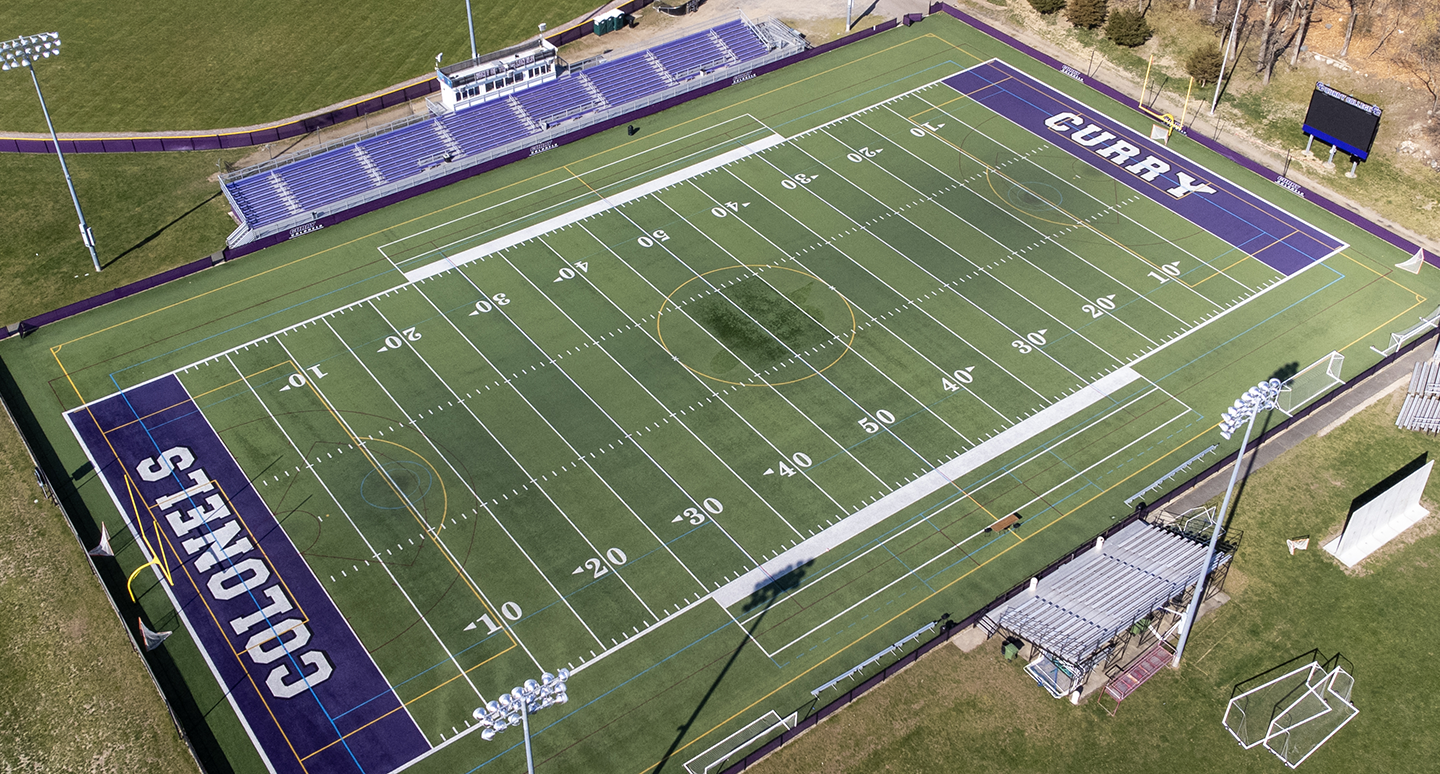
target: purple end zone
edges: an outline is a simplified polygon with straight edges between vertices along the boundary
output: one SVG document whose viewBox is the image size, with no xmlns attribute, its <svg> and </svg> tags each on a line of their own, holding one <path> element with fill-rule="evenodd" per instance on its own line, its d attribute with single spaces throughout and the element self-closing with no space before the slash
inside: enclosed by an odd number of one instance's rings
<svg viewBox="0 0 1440 774">
<path fill-rule="evenodd" d="M 1055 91 L 1002 62 L 992 60 L 945 80 L 947 85 L 1164 206 L 1285 275 L 1292 275 L 1344 247 L 1344 243 L 1274 206 L 1251 195 L 1183 157 Z"/>
<path fill-rule="evenodd" d="M 167 376 L 67 413 L 67 418 L 132 530 L 162 554 L 174 582 L 168 591 L 244 720 L 259 748 L 276 772 L 390 772 L 431 748 L 347 623 L 216 433 L 175 376 Z"/>
</svg>

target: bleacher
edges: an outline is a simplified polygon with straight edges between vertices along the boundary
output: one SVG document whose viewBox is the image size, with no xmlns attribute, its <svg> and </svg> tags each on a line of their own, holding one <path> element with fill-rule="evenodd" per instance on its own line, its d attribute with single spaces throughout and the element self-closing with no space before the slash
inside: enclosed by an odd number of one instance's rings
<svg viewBox="0 0 1440 774">
<path fill-rule="evenodd" d="M 321 211 L 384 186 L 393 186 L 441 165 L 462 161 L 524 140 L 587 113 L 635 102 L 717 69 L 736 66 L 769 54 L 772 48 L 745 19 L 739 18 L 584 70 L 514 94 L 513 99 L 496 99 L 456 113 L 437 116 L 386 133 L 285 163 L 234 173 L 222 184 L 243 224 L 241 230 L 251 232 L 309 212 Z"/>
</svg>

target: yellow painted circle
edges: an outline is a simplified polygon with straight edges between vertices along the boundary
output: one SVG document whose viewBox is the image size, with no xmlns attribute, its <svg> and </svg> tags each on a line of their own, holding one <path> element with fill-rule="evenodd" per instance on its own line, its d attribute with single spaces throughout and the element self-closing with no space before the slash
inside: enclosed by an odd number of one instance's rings
<svg viewBox="0 0 1440 774">
<path fill-rule="evenodd" d="M 822 279 L 810 273 L 793 268 L 764 264 L 740 264 L 711 270 L 700 274 L 682 284 L 667 294 L 656 317 L 656 333 L 662 347 L 678 362 L 688 370 L 700 377 L 721 383 L 745 387 L 753 386 L 776 387 L 800 382 L 824 372 L 845 356 L 850 350 L 855 338 L 857 327 L 854 308 L 845 297 Z M 775 269 L 795 273 L 814 280 L 833 292 L 844 304 L 850 318 L 850 330 L 843 349 L 833 361 L 809 375 L 783 382 L 737 382 L 719 378 L 693 367 L 671 349 L 665 340 L 662 327 L 662 321 L 667 308 L 672 307 L 671 300 L 691 283 L 714 273 L 736 270 Z"/>
</svg>

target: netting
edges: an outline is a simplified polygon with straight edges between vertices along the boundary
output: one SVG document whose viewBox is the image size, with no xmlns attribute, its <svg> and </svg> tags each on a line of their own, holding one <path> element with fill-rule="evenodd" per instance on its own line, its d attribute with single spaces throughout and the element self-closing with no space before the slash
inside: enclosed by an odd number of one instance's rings
<svg viewBox="0 0 1440 774">
<path fill-rule="evenodd" d="M 1232 698 L 1228 706 L 1223 723 L 1245 749 L 1262 744 L 1293 769 L 1312 754 L 1359 712 L 1349 700 L 1354 678 L 1339 665 L 1328 671 L 1318 663 L 1312 662 Z"/>
<path fill-rule="evenodd" d="M 1345 357 L 1337 351 L 1333 351 L 1285 381 L 1276 400 L 1277 407 L 1288 416 L 1292 416 L 1297 411 L 1343 382 L 1340 374 Z"/>
<path fill-rule="evenodd" d="M 1422 318 L 1414 325 L 1403 331 L 1391 334 L 1389 343 L 1384 350 L 1377 350 L 1372 345 L 1371 350 L 1383 356 L 1388 356 L 1396 352 L 1408 341 L 1426 331 L 1440 326 L 1440 307 L 1437 307 L 1433 312 Z"/>
</svg>

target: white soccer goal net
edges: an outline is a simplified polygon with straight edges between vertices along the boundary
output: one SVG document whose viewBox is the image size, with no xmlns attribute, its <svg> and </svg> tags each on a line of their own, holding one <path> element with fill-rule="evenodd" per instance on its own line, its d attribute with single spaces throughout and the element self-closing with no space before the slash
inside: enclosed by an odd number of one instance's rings
<svg viewBox="0 0 1440 774">
<path fill-rule="evenodd" d="M 1328 670 L 1319 663 L 1312 662 L 1231 698 L 1222 723 L 1245 749 L 1262 744 L 1293 770 L 1358 714 L 1358 710 L 1350 701 L 1354 680 L 1342 667 L 1336 666 Z"/>
<path fill-rule="evenodd" d="M 1395 353 L 1408 341 L 1425 332 L 1440 326 L 1440 306 L 1432 312 L 1419 320 L 1416 324 L 1405 330 L 1391 334 L 1389 343 L 1384 350 L 1378 350 L 1371 346 L 1372 350 L 1383 356 L 1388 356 Z"/>
<path fill-rule="evenodd" d="M 1297 411 L 1343 382 L 1341 375 L 1344 357 L 1339 351 L 1333 351 L 1284 382 L 1280 392 L 1276 399 L 1277 407 L 1288 416 L 1292 416 Z"/>
</svg>

